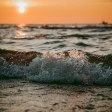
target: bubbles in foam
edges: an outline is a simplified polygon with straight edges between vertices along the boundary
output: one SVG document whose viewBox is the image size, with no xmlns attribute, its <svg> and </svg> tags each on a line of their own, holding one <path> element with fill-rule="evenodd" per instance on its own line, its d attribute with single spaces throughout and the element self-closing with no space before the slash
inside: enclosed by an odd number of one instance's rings
<svg viewBox="0 0 112 112">
<path fill-rule="evenodd" d="M 96 85 L 112 85 L 112 69 L 109 67 L 103 67 L 100 63 L 98 64 L 94 63 L 90 63 L 85 55 L 80 51 L 70 50 L 72 51 L 68 51 L 60 53 L 52 53 L 48 52 L 42 57 L 38 57 L 33 60 L 29 65 L 30 66 L 10 64 L 6 62 L 5 62 L 3 66 L 0 67 L 0 77 L 1 79 L 6 78 L 20 78 L 20 77 L 30 81 L 32 81 L 44 83 L 64 83 L 68 84 L 69 83 L 73 84 L 77 84 Z"/>
</svg>

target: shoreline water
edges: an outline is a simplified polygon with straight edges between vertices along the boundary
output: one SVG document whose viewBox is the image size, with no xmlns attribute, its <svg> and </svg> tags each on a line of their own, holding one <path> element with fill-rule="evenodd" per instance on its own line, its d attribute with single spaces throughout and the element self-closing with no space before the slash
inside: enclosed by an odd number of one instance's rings
<svg viewBox="0 0 112 112">
<path fill-rule="evenodd" d="M 112 103 L 112 86 L 108 87 L 104 87 L 96 86 L 98 87 L 92 86 L 84 86 L 66 85 L 46 84 L 33 83 L 29 83 L 28 81 L 21 80 L 17 80 L 11 79 L 13 80 L 0 80 L 0 112 L 55 112 L 53 111 L 58 112 L 111 112 L 112 108 L 111 101 Z"/>
</svg>

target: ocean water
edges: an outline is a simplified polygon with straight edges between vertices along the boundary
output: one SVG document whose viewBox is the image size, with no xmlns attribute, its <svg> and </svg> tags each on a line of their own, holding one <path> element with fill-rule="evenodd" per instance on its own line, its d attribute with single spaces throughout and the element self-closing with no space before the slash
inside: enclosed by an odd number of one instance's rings
<svg viewBox="0 0 112 112">
<path fill-rule="evenodd" d="M 78 25 L 74 24 L 66 25 L 34 25 L 30 24 L 24 25 L 15 25 L 1 24 L 0 27 L 0 79 L 20 78 L 25 80 L 34 81 L 38 83 L 49 83 L 72 84 L 95 85 L 112 85 L 112 25 L 105 25 L 101 24 L 97 25 L 93 24 L 89 25 L 85 24 L 86 25 Z M 30 61 L 27 65 L 26 63 L 22 64 L 19 62 L 21 57 L 21 60 L 24 60 L 33 54 L 35 52 L 41 53 L 41 56 L 36 55 L 34 58 L 30 59 Z M 16 63 L 14 58 L 17 58 Z M 5 56 L 7 51 L 7 57 Z M 28 52 L 29 54 L 25 53 Z M 24 56 L 20 56 L 23 55 L 24 53 Z"/>
</svg>

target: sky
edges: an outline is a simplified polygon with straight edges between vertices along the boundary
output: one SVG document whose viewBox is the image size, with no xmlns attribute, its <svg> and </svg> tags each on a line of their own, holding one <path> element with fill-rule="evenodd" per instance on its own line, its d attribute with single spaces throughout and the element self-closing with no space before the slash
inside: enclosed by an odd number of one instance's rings
<svg viewBox="0 0 112 112">
<path fill-rule="evenodd" d="M 12 24 L 10 23 L 32 24 L 56 24 L 61 23 L 59 24 L 71 23 L 75 23 L 79 24 L 86 23 L 99 23 L 103 21 L 103 20 L 108 22 L 111 23 L 112 23 L 112 0 L 0 0 L 0 23 L 7 23 Z"/>
</svg>

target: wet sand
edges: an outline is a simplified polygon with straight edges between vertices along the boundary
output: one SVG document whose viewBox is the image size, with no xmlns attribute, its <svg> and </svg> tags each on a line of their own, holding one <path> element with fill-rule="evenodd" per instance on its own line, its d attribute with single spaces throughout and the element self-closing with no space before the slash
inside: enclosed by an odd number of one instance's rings
<svg viewBox="0 0 112 112">
<path fill-rule="evenodd" d="M 0 112 L 112 112 L 112 86 L 108 87 L 101 87 L 85 86 L 65 85 L 48 84 L 44 84 L 32 83 L 27 81 L 21 80 L 17 80 L 13 79 L 15 80 L 0 80 Z"/>
</svg>

